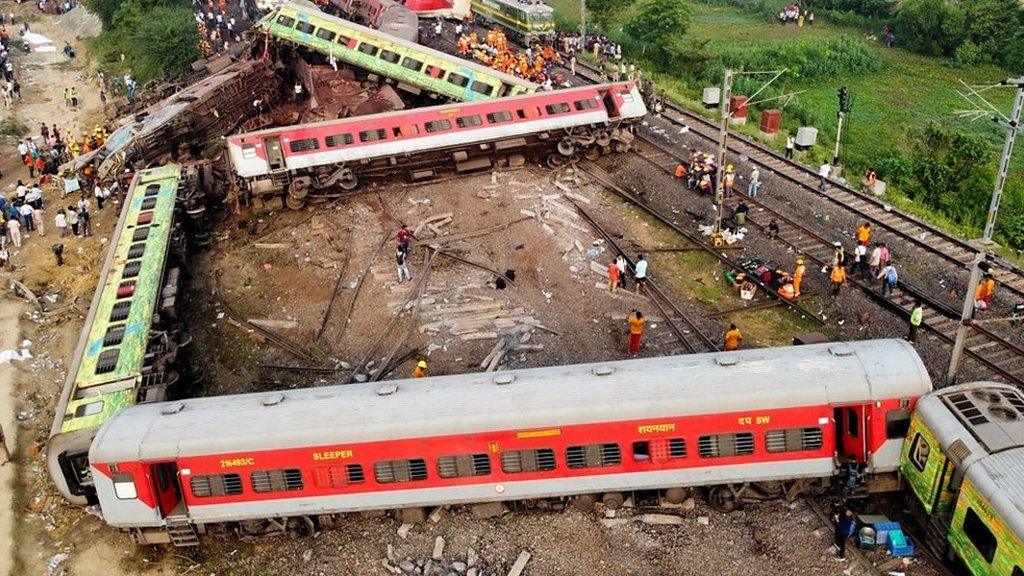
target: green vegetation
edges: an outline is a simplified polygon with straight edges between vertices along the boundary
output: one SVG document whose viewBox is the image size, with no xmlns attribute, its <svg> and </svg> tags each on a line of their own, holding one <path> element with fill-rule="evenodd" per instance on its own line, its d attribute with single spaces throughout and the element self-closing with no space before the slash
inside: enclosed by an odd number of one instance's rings
<svg viewBox="0 0 1024 576">
<path fill-rule="evenodd" d="M 20 138 L 24 136 L 29 132 L 29 128 L 19 118 L 12 116 L 8 116 L 0 121 L 0 135 L 4 136 L 8 136 L 16 138 Z"/>
<path fill-rule="evenodd" d="M 103 31 L 99 36 L 88 41 L 90 55 L 98 61 L 100 68 L 113 73 L 131 73 L 140 84 L 157 77 L 182 75 L 190 69 L 190 64 L 199 57 L 198 47 L 199 35 L 193 15 L 191 3 L 184 0 L 86 0 L 86 7 L 97 14 L 103 24 Z"/>
<path fill-rule="evenodd" d="M 874 167 L 889 185 L 888 202 L 968 236 L 978 235 L 984 220 L 1004 131 L 988 119 L 971 123 L 957 118 L 957 111 L 969 107 L 956 93 L 959 78 L 970 84 L 993 84 L 1014 73 L 997 65 L 1005 57 L 978 43 L 990 36 L 1001 39 L 1024 34 L 1021 30 L 1001 28 L 979 17 L 965 24 L 967 31 L 950 54 L 932 57 L 900 49 L 887 49 L 879 38 L 890 8 L 880 0 L 867 10 L 865 0 L 827 0 L 817 12 L 814 26 L 779 25 L 770 19 L 784 4 L 777 0 L 711 0 L 690 6 L 687 33 L 662 44 L 669 57 L 654 61 L 623 31 L 640 6 L 637 1 L 621 3 L 600 21 L 601 30 L 624 45 L 625 57 L 640 64 L 659 89 L 684 107 L 704 111 L 699 99 L 702 88 L 721 84 L 723 69 L 768 70 L 785 68 L 789 71 L 757 99 L 798 92 L 794 98 L 774 100 L 753 107 L 748 124 L 737 129 L 781 149 L 785 138 L 765 139 L 758 131 L 761 108 L 783 108 L 783 131 L 794 131 L 799 125 L 819 128 L 818 146 L 797 158 L 812 165 L 831 158 L 836 136 L 837 89 L 845 84 L 852 95 L 853 109 L 844 127 L 841 155 L 845 176 L 856 183 L 867 168 Z M 1018 177 L 1024 167 L 1024 154 L 1016 154 L 997 226 L 999 241 L 1024 250 L 1024 179 Z M 761 77 L 739 76 L 733 88 L 737 94 L 752 94 L 764 81 Z M 1004 111 L 1010 111 L 1011 90 L 991 90 L 985 95 Z M 579 10 L 574 0 L 553 0 L 555 9 Z M 904 0 L 904 10 L 930 0 Z M 910 42 L 897 24 L 898 42 Z M 1022 50 L 1004 41 L 1003 51 Z M 861 12 L 843 11 L 856 4 Z M 839 24 L 830 20 L 832 14 L 840 15 Z M 1001 14 L 1013 14 L 1008 6 Z M 1004 18 L 1015 26 L 1015 18 Z"/>
</svg>

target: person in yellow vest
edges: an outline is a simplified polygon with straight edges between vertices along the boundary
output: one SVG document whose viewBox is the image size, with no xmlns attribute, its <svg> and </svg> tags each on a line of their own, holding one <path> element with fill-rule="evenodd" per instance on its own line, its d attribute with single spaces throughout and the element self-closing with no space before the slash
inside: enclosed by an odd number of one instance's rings
<svg viewBox="0 0 1024 576">
<path fill-rule="evenodd" d="M 796 267 L 793 276 L 793 285 L 794 297 L 799 297 L 801 292 L 800 291 L 802 281 L 806 272 L 805 264 L 803 258 L 798 258 L 796 262 Z"/>
<path fill-rule="evenodd" d="M 425 360 L 420 360 L 417 364 L 412 373 L 412 378 L 422 378 L 426 376 L 427 364 Z"/>
</svg>

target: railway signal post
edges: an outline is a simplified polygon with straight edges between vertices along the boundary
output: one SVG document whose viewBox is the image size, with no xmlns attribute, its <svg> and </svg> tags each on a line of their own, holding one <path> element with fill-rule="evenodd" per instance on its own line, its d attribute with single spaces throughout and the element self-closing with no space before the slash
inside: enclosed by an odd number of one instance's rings
<svg viewBox="0 0 1024 576">
<path fill-rule="evenodd" d="M 839 165 L 839 155 L 843 124 L 846 116 L 851 110 L 851 101 L 849 92 L 846 86 L 841 86 L 838 91 L 839 107 L 837 113 L 837 117 L 838 121 L 835 147 L 832 165 L 835 166 Z"/>
<path fill-rule="evenodd" d="M 982 275 L 982 265 L 990 249 L 994 248 L 993 236 L 995 223 L 1004 186 L 1008 173 L 1024 104 L 1024 77 L 1003 80 L 998 87 L 1013 87 L 1017 90 L 1012 112 L 1009 118 L 985 100 L 976 88 L 968 87 L 968 94 L 960 93 L 967 101 L 980 106 L 979 110 L 967 111 L 966 115 L 979 117 L 991 115 L 993 122 L 1006 125 L 1006 137 L 997 173 L 987 218 L 982 238 L 978 242 L 978 252 L 974 260 L 962 311 L 961 320 L 958 326 L 946 378 L 951 382 L 955 382 L 974 311 L 974 294 Z M 997 87 L 992 85 L 981 90 Z"/>
</svg>

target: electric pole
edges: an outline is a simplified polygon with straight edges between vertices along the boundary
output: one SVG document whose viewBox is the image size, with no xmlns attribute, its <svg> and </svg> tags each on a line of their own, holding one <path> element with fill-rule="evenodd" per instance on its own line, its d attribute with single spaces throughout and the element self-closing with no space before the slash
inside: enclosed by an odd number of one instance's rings
<svg viewBox="0 0 1024 576">
<path fill-rule="evenodd" d="M 716 158 L 717 164 L 716 185 L 715 189 L 716 211 L 715 226 L 711 238 L 713 246 L 721 246 L 724 242 L 722 231 L 722 226 L 724 207 L 724 185 L 726 149 L 726 144 L 728 132 L 728 125 L 730 114 L 733 73 L 732 69 L 725 69 L 720 98 L 721 110 L 720 131 Z"/>
<path fill-rule="evenodd" d="M 997 173 L 987 218 L 982 237 L 978 242 L 978 252 L 972 264 L 972 268 L 962 311 L 961 320 L 957 330 L 947 375 L 949 382 L 954 383 L 960 365 L 972 316 L 974 312 L 974 294 L 982 275 L 982 265 L 990 248 L 995 247 L 992 239 L 998 210 L 1009 169 L 1024 104 L 1024 77 L 1005 80 L 997 86 L 1002 87 L 1014 87 L 1017 91 L 1011 116 L 1008 118 L 983 98 L 976 89 L 968 87 L 968 94 L 959 93 L 972 104 L 981 104 L 983 109 L 968 113 L 977 116 L 994 112 L 993 121 L 1006 126 L 1006 137 Z"/>
</svg>

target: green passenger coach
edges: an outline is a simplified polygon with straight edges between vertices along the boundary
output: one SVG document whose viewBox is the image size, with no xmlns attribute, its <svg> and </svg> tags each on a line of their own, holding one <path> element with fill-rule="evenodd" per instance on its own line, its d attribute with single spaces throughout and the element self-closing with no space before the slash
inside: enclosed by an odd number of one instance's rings
<svg viewBox="0 0 1024 576">
<path fill-rule="evenodd" d="M 256 24 L 258 28 L 279 40 L 293 43 L 366 71 L 392 79 L 401 88 L 409 92 L 435 94 L 454 101 L 477 101 L 536 92 L 538 86 L 533 83 L 442 52 L 365 27 L 325 13 L 315 7 L 297 3 L 287 3 L 268 14 Z"/>
<path fill-rule="evenodd" d="M 48 449 L 48 465 L 60 492 L 68 499 L 79 504 L 85 503 L 90 480 L 86 453 L 97 429 L 114 414 L 142 399 L 163 400 L 172 375 L 162 370 L 167 361 L 166 354 L 174 348 L 164 327 L 159 325 L 168 306 L 173 307 L 177 271 L 173 272 L 172 287 L 168 290 L 166 278 L 173 247 L 183 242 L 181 230 L 175 226 L 174 217 L 181 170 L 176 164 L 139 171 L 126 195 L 120 216 L 58 405 Z"/>
<path fill-rule="evenodd" d="M 1024 576 L 1024 424 L 1024 395 L 1015 387 L 994 383 L 976 383 L 944 388 L 919 399 L 901 455 L 901 471 L 916 502 L 917 512 L 926 531 L 927 545 L 948 560 L 960 563 L 974 576 Z"/>
</svg>

